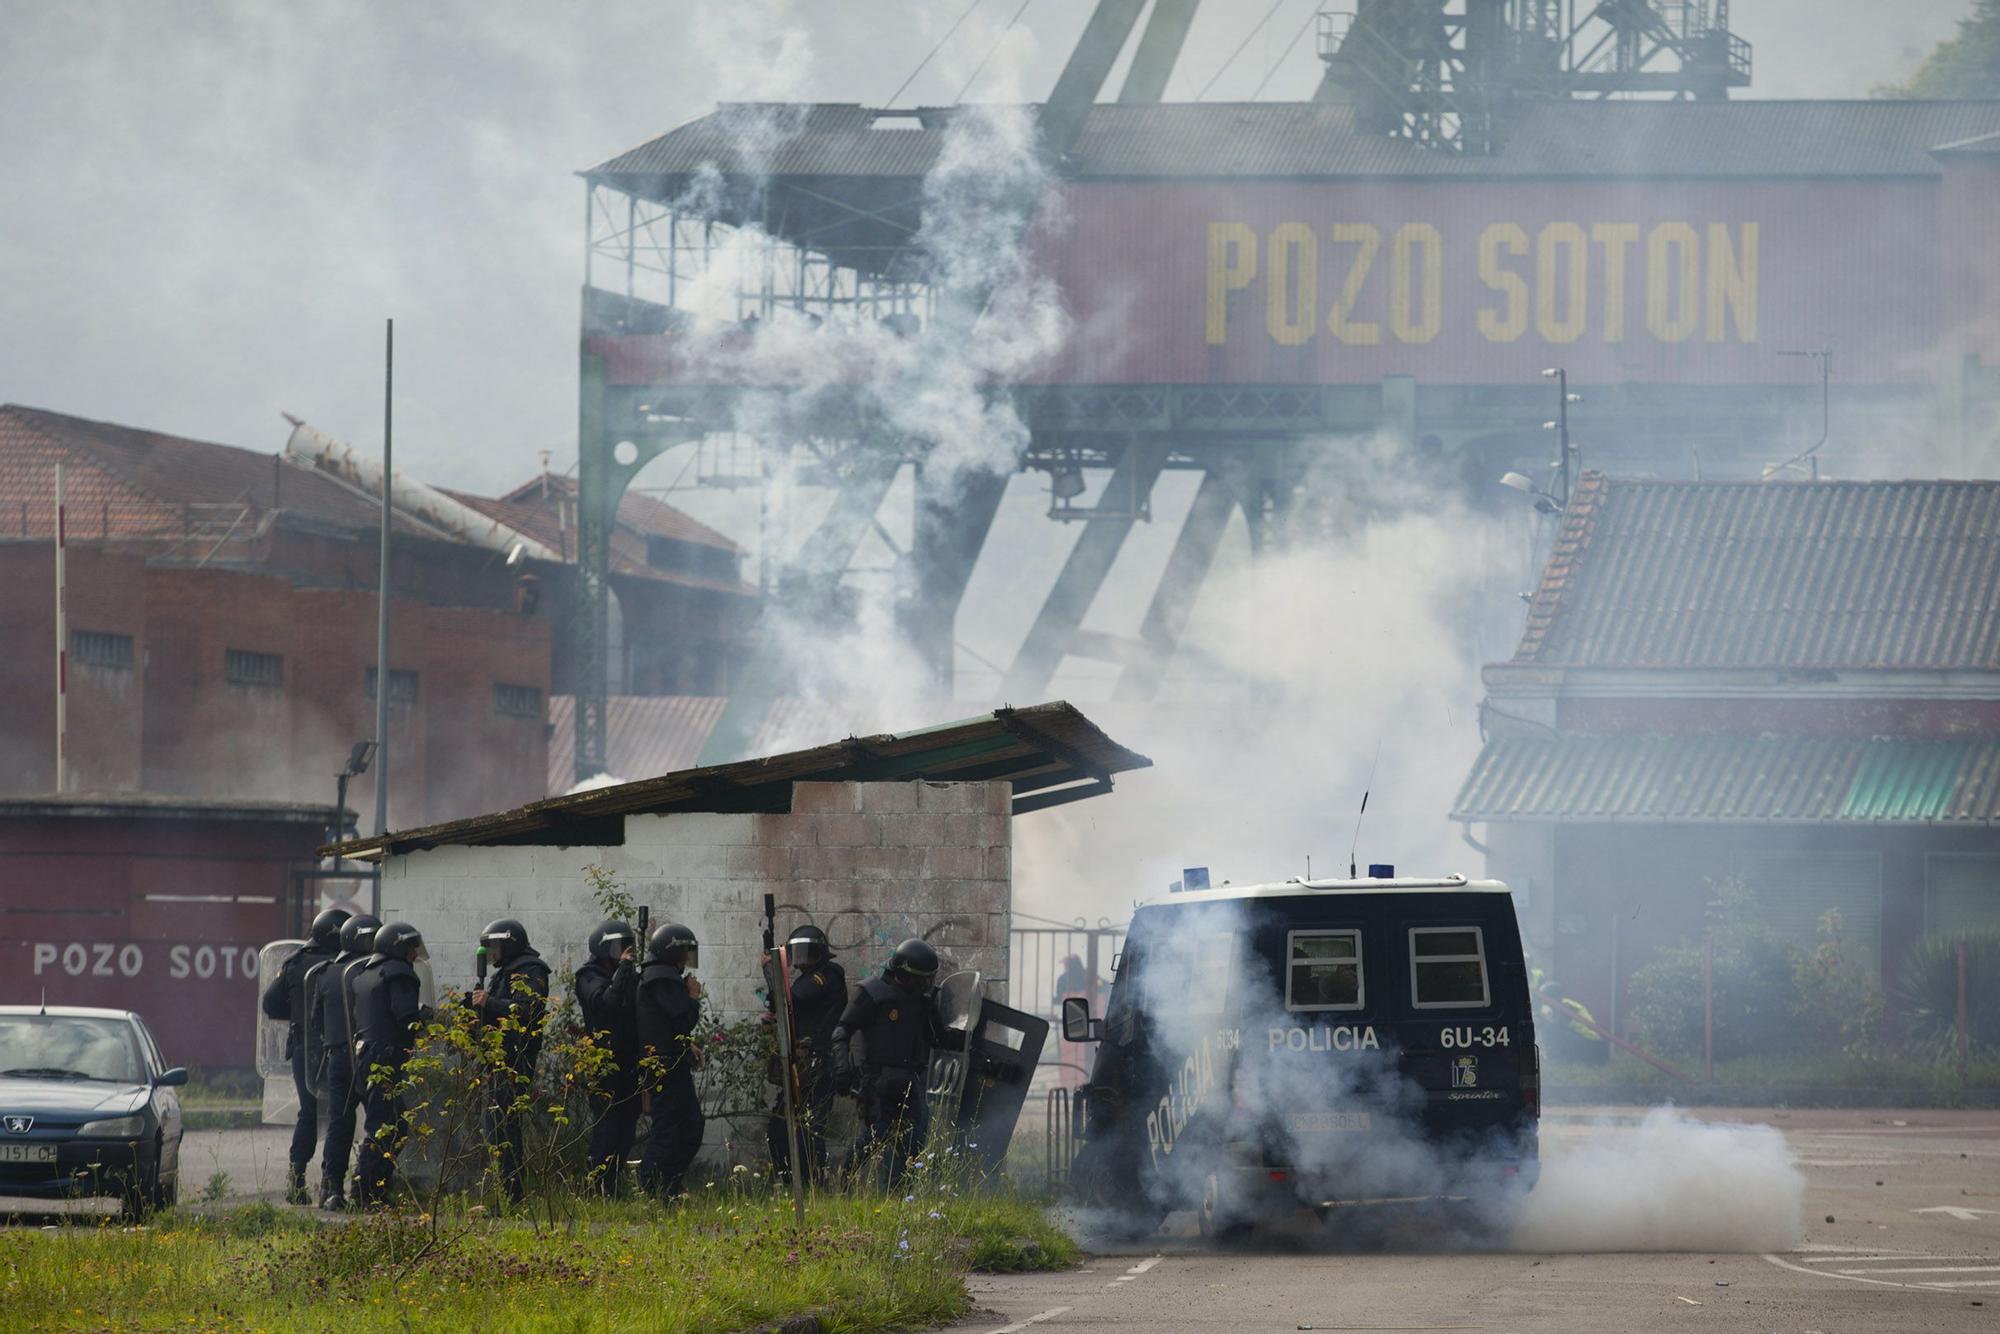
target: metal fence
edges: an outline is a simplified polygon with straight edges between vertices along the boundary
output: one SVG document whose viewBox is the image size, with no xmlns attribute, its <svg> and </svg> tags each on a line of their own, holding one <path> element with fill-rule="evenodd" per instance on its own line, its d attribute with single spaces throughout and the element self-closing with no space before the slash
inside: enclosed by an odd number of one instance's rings
<svg viewBox="0 0 2000 1334">
<path fill-rule="evenodd" d="M 1079 995 L 1090 1002 L 1093 1014 L 1101 1015 L 1109 995 L 1115 962 L 1127 931 L 1123 925 L 1092 927 L 1041 927 L 1015 928 L 1010 931 L 1009 996 L 1014 1007 L 1047 1019 L 1059 1032 L 1061 999 Z M 1087 1050 L 1063 1042 L 1054 1034 L 1044 1048 L 1040 1065 L 1063 1068 L 1065 1082 L 1080 1082 L 1087 1072 Z"/>
</svg>

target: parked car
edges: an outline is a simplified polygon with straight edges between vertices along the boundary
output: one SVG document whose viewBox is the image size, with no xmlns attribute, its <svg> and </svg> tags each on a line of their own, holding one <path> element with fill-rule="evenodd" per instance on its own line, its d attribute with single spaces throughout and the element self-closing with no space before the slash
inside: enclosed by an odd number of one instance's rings
<svg viewBox="0 0 2000 1334">
<path fill-rule="evenodd" d="M 171 1205 L 177 1197 L 183 1117 L 176 1089 L 188 1082 L 186 1069 L 167 1066 L 142 1017 L 130 1011 L 76 1007 L 0 1006 L 0 1195 L 39 1198 L 112 1196 L 133 1216 Z"/>
</svg>

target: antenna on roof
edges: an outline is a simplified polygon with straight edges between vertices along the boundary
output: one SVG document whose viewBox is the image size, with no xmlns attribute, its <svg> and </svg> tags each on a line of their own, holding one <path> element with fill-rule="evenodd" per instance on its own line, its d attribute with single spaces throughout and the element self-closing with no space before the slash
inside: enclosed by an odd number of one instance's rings
<svg viewBox="0 0 2000 1334">
<path fill-rule="evenodd" d="M 40 1014 L 45 1017 L 46 1015 L 46 987 L 41 987 L 40 998 Z"/>
<path fill-rule="evenodd" d="M 1374 760 L 1371 764 L 1370 778 L 1364 789 L 1350 850 L 1350 880 L 1357 878 L 1358 867 L 1356 858 L 1359 834 L 1365 814 L 1372 785 L 1379 763 L 1381 744 L 1379 740 Z"/>
</svg>

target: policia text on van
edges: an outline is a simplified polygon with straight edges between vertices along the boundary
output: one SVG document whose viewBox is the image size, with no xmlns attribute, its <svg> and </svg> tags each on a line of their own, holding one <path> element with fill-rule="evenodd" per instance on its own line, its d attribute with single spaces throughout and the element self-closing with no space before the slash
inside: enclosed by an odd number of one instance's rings
<svg viewBox="0 0 2000 1334">
<path fill-rule="evenodd" d="M 1064 1001 L 1064 1036 L 1071 1041 L 1102 1041 L 1085 1098 L 1072 1186 L 1086 1202 L 1114 1211 L 1129 1231 L 1150 1231 L 1172 1209 L 1197 1208 L 1205 1228 L 1227 1230 L 1290 1210 L 1411 1197 L 1472 1197 L 1500 1213 L 1536 1176 L 1539 1063 L 1519 930 L 1507 886 L 1497 881 L 1395 879 L 1390 867 L 1371 867 L 1370 879 L 1303 882 L 1178 893 L 1138 909 L 1103 1021 L 1092 1020 L 1082 999 Z"/>
</svg>

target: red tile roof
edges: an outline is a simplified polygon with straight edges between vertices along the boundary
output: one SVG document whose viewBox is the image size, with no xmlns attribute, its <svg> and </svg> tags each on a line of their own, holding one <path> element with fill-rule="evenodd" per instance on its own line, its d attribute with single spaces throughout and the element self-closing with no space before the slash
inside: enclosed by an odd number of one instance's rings
<svg viewBox="0 0 2000 1334">
<path fill-rule="evenodd" d="M 243 537 L 254 531 L 254 520 L 278 510 L 351 531 L 376 529 L 379 510 L 375 500 L 326 475 L 282 460 L 282 456 L 8 404 L 0 406 L 0 536 L 49 537 L 53 530 L 54 462 L 62 460 L 71 535 L 80 538 L 168 538 L 196 531 L 207 533 L 236 523 Z M 427 525 L 398 514 L 397 530 L 413 536 L 441 536 Z"/>
<path fill-rule="evenodd" d="M 736 554 L 734 542 L 677 510 L 649 498 L 628 497 L 622 502 L 611 540 L 612 573 L 647 578 L 688 587 L 751 597 L 758 595 L 754 586 L 742 581 L 656 567 L 648 561 L 648 537 L 659 536 Z M 574 561 L 577 547 L 571 486 L 567 479 L 550 477 L 548 495 L 544 498 L 541 478 L 497 499 L 445 489 L 448 495 Z"/>
</svg>

